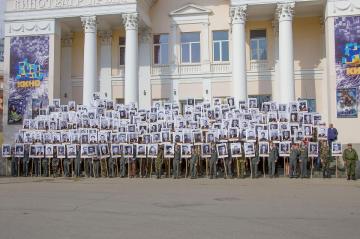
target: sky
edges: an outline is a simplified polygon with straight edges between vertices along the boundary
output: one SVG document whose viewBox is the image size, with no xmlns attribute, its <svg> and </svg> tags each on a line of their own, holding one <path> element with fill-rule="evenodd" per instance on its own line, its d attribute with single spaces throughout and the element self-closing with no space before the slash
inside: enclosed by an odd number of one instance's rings
<svg viewBox="0 0 360 239">
<path fill-rule="evenodd" d="M 4 17 L 5 5 L 5 1 L 7 0 L 0 0 L 0 38 L 4 37 Z"/>
</svg>

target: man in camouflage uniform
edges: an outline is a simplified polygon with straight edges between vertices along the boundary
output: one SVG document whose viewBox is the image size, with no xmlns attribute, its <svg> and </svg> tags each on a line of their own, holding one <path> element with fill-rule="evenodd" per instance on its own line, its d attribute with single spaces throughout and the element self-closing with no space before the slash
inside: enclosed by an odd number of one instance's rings
<svg viewBox="0 0 360 239">
<path fill-rule="evenodd" d="M 319 154 L 320 160 L 323 166 L 323 178 L 329 178 L 331 177 L 329 167 L 330 169 L 330 154 L 329 156 L 330 149 L 327 141 L 320 141 L 320 145 Z"/>
<path fill-rule="evenodd" d="M 217 168 L 218 156 L 215 143 L 212 143 L 211 154 L 211 156 L 209 162 L 209 173 L 210 179 L 216 178 L 217 176 Z"/>
<path fill-rule="evenodd" d="M 173 167 L 173 178 L 175 179 L 179 178 L 180 174 L 180 170 L 181 154 L 181 149 L 179 144 L 177 144 L 176 143 L 174 152 Z"/>
<path fill-rule="evenodd" d="M 110 156 L 108 161 L 109 165 L 109 177 L 111 178 L 115 176 L 115 168 L 116 164 L 115 163 L 117 159 L 115 158 L 111 155 Z"/>
<path fill-rule="evenodd" d="M 24 149 L 23 166 L 23 174 L 26 178 L 28 176 L 29 170 L 29 160 L 30 162 L 29 155 L 29 145 L 27 144 L 24 145 Z"/>
<path fill-rule="evenodd" d="M 76 177 L 80 177 L 81 173 L 81 152 L 80 145 L 76 145 L 76 151 L 75 166 L 75 173 Z"/>
<path fill-rule="evenodd" d="M 45 178 L 46 177 L 50 176 L 49 175 L 48 169 L 49 165 L 49 157 L 48 159 L 45 155 L 43 159 L 41 159 L 42 168 L 44 173 Z"/>
<path fill-rule="evenodd" d="M 53 176 L 54 177 L 56 177 L 58 174 L 59 165 L 60 161 L 58 157 L 57 156 L 57 149 L 58 148 L 54 147 L 53 158 L 51 164 L 52 164 Z"/>
<path fill-rule="evenodd" d="M 258 167 L 260 160 L 259 154 L 259 150 L 258 143 L 256 143 L 255 146 L 255 157 L 251 158 L 252 175 L 252 178 L 257 178 L 258 176 Z"/>
<path fill-rule="evenodd" d="M 300 156 L 300 150 L 299 152 L 298 146 L 297 144 L 293 144 L 291 147 L 289 159 L 289 166 L 290 168 L 289 173 L 289 177 L 292 178 L 296 178 L 297 176 L 297 161 L 299 154 Z"/>
<path fill-rule="evenodd" d="M 195 148 L 192 154 L 192 156 L 190 162 L 190 169 L 191 179 L 195 179 L 196 177 L 197 172 L 196 167 L 200 159 L 200 151 L 199 146 L 195 146 Z"/>
<path fill-rule="evenodd" d="M 270 144 L 270 145 L 268 161 L 268 167 L 270 178 L 273 178 L 275 175 L 276 164 L 278 160 L 278 150 L 276 146 L 272 141 Z"/>
<path fill-rule="evenodd" d="M 66 155 L 64 159 L 63 159 L 64 175 L 66 177 L 70 177 L 70 166 L 71 162 L 69 158 L 67 156 L 67 152 Z"/>
<path fill-rule="evenodd" d="M 306 142 L 302 142 L 300 146 L 300 152 L 299 159 L 301 171 L 301 178 L 305 178 L 307 177 L 307 173 L 308 155 L 308 149 L 307 144 Z"/>
<path fill-rule="evenodd" d="M 164 158 L 164 154 L 163 145 L 160 145 L 158 152 L 157 157 L 155 161 L 155 166 L 157 177 L 157 179 L 160 179 L 161 177 L 162 171 L 162 167 Z"/>
<path fill-rule="evenodd" d="M 123 178 L 126 176 L 126 162 L 127 160 L 124 155 L 124 149 L 121 154 L 120 163 L 120 177 Z"/>
<path fill-rule="evenodd" d="M 347 148 L 344 150 L 343 154 L 343 158 L 346 163 L 347 171 L 347 180 L 353 179 L 351 180 L 356 180 L 355 173 L 356 167 L 356 163 L 358 160 L 358 156 L 357 151 L 352 148 L 352 144 L 349 143 Z"/>
<path fill-rule="evenodd" d="M 227 176 L 227 177 L 231 179 L 233 177 L 232 166 L 232 156 L 231 152 L 230 143 L 227 144 L 228 150 L 228 157 L 223 160 L 225 160 L 225 164 L 227 171 L 226 170 Z"/>
</svg>

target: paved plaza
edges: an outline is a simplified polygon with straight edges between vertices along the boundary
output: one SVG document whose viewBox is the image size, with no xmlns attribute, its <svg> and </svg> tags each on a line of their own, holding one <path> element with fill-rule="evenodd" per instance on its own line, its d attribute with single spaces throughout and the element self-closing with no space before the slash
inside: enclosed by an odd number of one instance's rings
<svg viewBox="0 0 360 239">
<path fill-rule="evenodd" d="M 175 180 L 165 179 L 160 180 L 152 179 L 54 179 L 0 178 L 0 239 L 17 238 L 57 238 L 61 239 L 72 238 L 147 238 L 204 238 L 208 239 L 245 238 L 348 238 L 359 238 L 360 206 L 360 181 L 347 182 L 343 179 L 308 179 L 304 180 L 280 178 L 276 179 L 213 180 L 203 179 L 192 180 L 188 179 Z"/>
</svg>

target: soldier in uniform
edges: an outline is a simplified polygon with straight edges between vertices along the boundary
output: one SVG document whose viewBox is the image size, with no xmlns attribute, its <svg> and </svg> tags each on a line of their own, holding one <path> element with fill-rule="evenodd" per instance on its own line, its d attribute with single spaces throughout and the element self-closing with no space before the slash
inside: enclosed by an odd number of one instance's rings
<svg viewBox="0 0 360 239">
<path fill-rule="evenodd" d="M 129 158 L 130 170 L 130 178 L 134 178 L 136 175 L 136 145 L 133 145 L 133 157 L 131 158 Z M 130 142 L 133 143 L 133 141 Z"/>
<path fill-rule="evenodd" d="M 200 151 L 199 146 L 196 146 L 194 152 L 193 150 L 192 156 L 190 162 L 190 167 L 191 179 L 195 179 L 196 177 L 197 172 L 196 167 L 200 159 Z"/>
<path fill-rule="evenodd" d="M 18 172 L 19 158 L 15 156 L 15 151 L 14 147 L 11 147 L 10 156 L 11 154 L 11 173 L 13 177 L 17 177 L 18 176 Z"/>
<path fill-rule="evenodd" d="M 230 143 L 227 144 L 228 150 L 228 157 L 223 160 L 225 160 L 225 164 L 227 171 L 226 170 L 227 174 L 227 177 L 231 179 L 233 177 L 232 166 L 232 156 L 231 152 Z"/>
<path fill-rule="evenodd" d="M 358 155 L 356 151 L 352 148 L 352 144 L 350 142 L 347 147 L 344 151 L 343 154 L 343 158 L 346 164 L 347 170 L 347 180 L 353 179 L 351 180 L 356 180 L 355 173 L 356 165 L 356 161 L 358 161 Z"/>
<path fill-rule="evenodd" d="M 161 177 L 162 171 L 161 173 L 164 157 L 164 150 L 163 145 L 160 145 L 158 152 L 158 153 L 157 157 L 155 161 L 155 165 L 157 177 L 157 179 L 160 179 Z"/>
<path fill-rule="evenodd" d="M 48 168 L 49 166 L 49 160 L 44 154 L 44 157 L 41 161 L 42 167 L 44 171 L 44 176 L 47 177 L 49 176 Z"/>
<path fill-rule="evenodd" d="M 301 178 L 305 178 L 307 177 L 307 173 L 308 155 L 308 151 L 307 142 L 305 141 L 300 144 L 300 150 L 299 159 L 301 171 Z"/>
<path fill-rule="evenodd" d="M 124 153 L 124 149 L 121 153 L 120 164 L 120 177 L 123 178 L 126 176 L 126 164 L 127 158 L 126 160 Z"/>
<path fill-rule="evenodd" d="M 255 158 L 254 156 L 251 160 L 252 174 L 252 178 L 257 178 L 258 176 L 258 166 L 260 161 L 259 154 L 259 147 L 257 142 L 255 145 Z"/>
<path fill-rule="evenodd" d="M 289 176 L 290 178 L 294 178 L 297 177 L 297 160 L 300 153 L 299 149 L 297 144 L 293 144 L 290 150 L 289 163 L 290 170 L 289 171 Z"/>
<path fill-rule="evenodd" d="M 115 176 L 115 169 L 116 163 L 115 165 L 115 160 L 116 160 L 118 159 L 114 158 L 111 154 L 108 160 L 109 166 L 109 177 L 111 178 Z"/>
<path fill-rule="evenodd" d="M 29 160 L 30 162 L 29 155 L 29 145 L 27 144 L 24 145 L 24 149 L 23 166 L 23 174 L 26 178 L 28 176 L 29 170 Z"/>
<path fill-rule="evenodd" d="M 268 163 L 268 167 L 270 178 L 276 177 L 275 176 L 276 164 L 278 160 L 278 149 L 274 143 L 272 141 L 270 144 L 269 152 Z"/>
<path fill-rule="evenodd" d="M 331 177 L 330 170 L 330 149 L 327 141 L 320 141 L 320 145 L 319 152 L 320 160 L 323 166 L 323 178 L 329 178 Z"/>
<path fill-rule="evenodd" d="M 179 166 L 180 168 L 181 156 L 181 148 L 179 144 L 177 144 L 176 143 L 174 152 L 173 169 L 173 178 L 175 179 L 179 178 L 180 174 L 180 170 Z"/>
<path fill-rule="evenodd" d="M 97 154 L 93 159 L 93 163 L 94 177 L 96 178 L 100 177 L 100 172 L 99 174 L 100 168 L 100 151 L 98 147 Z"/>
<path fill-rule="evenodd" d="M 66 177 L 70 177 L 70 160 L 67 156 L 67 152 L 66 151 L 65 158 L 63 159 L 64 175 Z"/>
<path fill-rule="evenodd" d="M 52 164 L 53 176 L 53 177 L 57 177 L 58 173 L 59 165 L 60 160 L 59 159 L 57 156 L 57 147 L 54 147 L 53 158 L 51 164 Z"/>
<path fill-rule="evenodd" d="M 209 168 L 209 173 L 210 179 L 216 178 L 217 176 L 217 168 L 218 156 L 216 148 L 216 144 L 214 143 L 212 143 L 211 152 L 211 156 L 209 162 L 210 163 Z"/>
<path fill-rule="evenodd" d="M 81 160 L 82 162 L 81 156 L 81 152 L 80 145 L 76 145 L 76 151 L 75 166 L 75 173 L 76 177 L 80 177 L 81 173 Z"/>
<path fill-rule="evenodd" d="M 242 156 L 238 158 L 237 158 L 239 166 L 239 177 L 241 178 L 245 178 L 246 174 L 246 159 L 244 150 L 243 145 L 244 144 L 241 144 L 242 150 Z"/>
</svg>

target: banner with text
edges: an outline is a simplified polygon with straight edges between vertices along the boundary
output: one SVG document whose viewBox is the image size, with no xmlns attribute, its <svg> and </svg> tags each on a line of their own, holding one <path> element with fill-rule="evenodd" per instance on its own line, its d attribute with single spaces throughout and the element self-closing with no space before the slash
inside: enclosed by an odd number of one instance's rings
<svg viewBox="0 0 360 239">
<path fill-rule="evenodd" d="M 337 118 L 358 118 L 358 103 L 360 100 L 359 88 L 360 84 L 360 36 L 359 32 L 360 26 L 360 16 L 349 16 L 345 17 L 337 17 L 335 20 L 335 41 L 336 73 L 336 89 L 337 111 Z"/>
<path fill-rule="evenodd" d="M 34 99 L 40 102 L 40 108 L 48 106 L 48 81 L 49 59 L 49 36 L 20 36 L 18 37 L 12 37 L 10 44 L 10 67 L 9 88 L 8 111 L 8 124 L 21 124 L 24 118 L 32 118 L 32 104 Z"/>
</svg>

